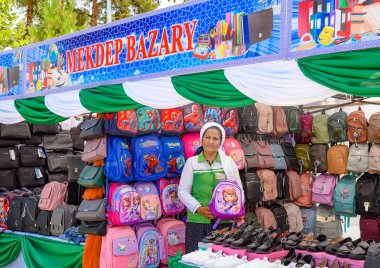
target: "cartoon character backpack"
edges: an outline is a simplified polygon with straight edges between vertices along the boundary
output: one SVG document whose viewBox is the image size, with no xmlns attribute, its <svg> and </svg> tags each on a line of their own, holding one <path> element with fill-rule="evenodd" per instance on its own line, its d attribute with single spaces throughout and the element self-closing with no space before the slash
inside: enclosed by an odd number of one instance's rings
<svg viewBox="0 0 380 268">
<path fill-rule="evenodd" d="M 167 177 L 171 178 L 178 177 L 180 176 L 182 171 L 185 164 L 185 154 L 184 150 L 183 145 L 180 138 L 178 137 L 169 137 L 161 136 L 160 138 L 162 145 L 163 149 L 163 153 L 166 163 L 167 173 Z"/>
<path fill-rule="evenodd" d="M 350 175 L 346 175 L 341 178 L 337 184 L 335 188 L 334 195 L 334 211 L 337 215 L 349 217 L 356 217 L 355 208 L 355 195 L 356 177 L 350 173 Z"/>
<path fill-rule="evenodd" d="M 105 161 L 105 167 L 104 172 L 108 179 L 112 181 L 119 182 L 130 182 L 133 180 L 132 159 L 132 154 L 129 149 L 129 146 L 126 140 L 120 137 L 108 135 L 107 138 L 107 157 Z"/>
<path fill-rule="evenodd" d="M 137 109 L 136 112 L 138 120 L 138 131 L 140 135 L 147 134 L 157 132 L 159 132 L 161 128 L 161 120 L 160 115 L 158 110 L 150 107 L 144 107 Z"/>
<path fill-rule="evenodd" d="M 185 105 L 184 108 L 184 126 L 185 130 L 189 132 L 200 131 L 203 125 L 204 120 L 203 115 L 202 107 L 200 104 L 194 103 L 190 103 L 192 104 Z"/>
<path fill-rule="evenodd" d="M 243 170 L 245 167 L 246 163 L 245 158 L 245 154 L 239 143 L 236 139 L 229 137 L 227 137 L 223 145 L 223 148 L 226 154 L 232 158 L 236 164 L 239 170 Z"/>
<path fill-rule="evenodd" d="M 222 116 L 223 114 L 222 120 L 222 124 L 225 130 L 227 136 L 234 135 L 238 132 L 239 128 L 239 119 L 237 109 L 233 108 L 223 108 L 222 111 Z"/>
<path fill-rule="evenodd" d="M 171 108 L 173 109 L 163 109 L 161 112 L 161 120 L 162 124 L 161 129 L 161 134 L 166 135 L 174 135 L 181 134 L 183 131 L 183 114 L 181 109 L 175 108 Z"/>
<path fill-rule="evenodd" d="M 302 230 L 304 234 L 315 233 L 315 229 L 316 213 L 316 205 L 314 205 L 310 208 L 300 207 L 302 217 L 303 225 L 303 230 Z"/>
<path fill-rule="evenodd" d="M 125 133 L 125 136 L 134 136 L 137 134 L 138 130 L 138 121 L 137 116 L 135 110 L 127 110 L 125 111 L 120 111 L 116 113 L 116 128 L 123 133 Z"/>
<path fill-rule="evenodd" d="M 134 226 L 137 238 L 138 244 L 138 252 L 139 258 L 138 263 L 138 267 L 143 268 L 154 268 L 159 266 L 161 258 L 163 248 L 162 244 L 162 237 L 157 230 L 152 224 L 148 223 L 144 223 Z"/>
<path fill-rule="evenodd" d="M 160 200 L 159 195 L 157 189 L 153 183 L 151 182 L 137 182 L 134 186 L 140 198 L 140 216 L 142 220 L 157 220 L 161 217 L 162 213 Z"/>
<path fill-rule="evenodd" d="M 220 124 L 222 124 L 222 112 L 220 108 L 213 106 L 205 106 L 204 109 L 204 123 L 210 122 L 214 122 Z"/>
<path fill-rule="evenodd" d="M 198 148 L 201 146 L 200 135 L 199 133 L 187 133 L 182 137 L 182 141 L 184 148 L 185 154 L 187 159 L 193 156 Z"/>
<path fill-rule="evenodd" d="M 179 251 L 182 256 L 185 252 L 185 240 L 186 226 L 184 222 L 173 218 L 161 218 L 157 224 L 157 228 L 160 234 L 163 238 L 163 246 L 161 262 L 164 264 L 168 264 L 168 259 L 175 256 Z"/>
<path fill-rule="evenodd" d="M 334 192 L 336 184 L 336 180 L 337 180 L 336 176 L 323 173 L 318 176 L 312 188 L 312 199 L 313 203 L 326 204 L 330 206 L 334 206 Z"/>
<path fill-rule="evenodd" d="M 182 202 L 180 200 L 178 196 L 178 192 L 179 180 L 178 178 L 174 178 L 170 179 L 166 178 L 163 178 L 158 181 L 158 189 L 159 189 L 162 212 L 165 215 L 175 215 L 180 213 L 184 210 L 184 206 Z"/>
<path fill-rule="evenodd" d="M 135 188 L 127 184 L 110 183 L 108 192 L 107 205 L 107 217 L 109 224 L 116 225 L 124 225 L 136 223 L 140 220 L 139 213 L 140 215 L 140 198 Z"/>
<path fill-rule="evenodd" d="M 154 135 L 145 135 L 147 136 L 136 137 L 132 138 L 133 174 L 137 181 L 153 181 L 166 176 L 166 165 L 164 157 L 161 143 L 158 137 Z"/>
<path fill-rule="evenodd" d="M 5 229 L 7 226 L 7 220 L 9 208 L 11 201 L 14 197 L 15 196 L 12 192 L 8 191 L 0 194 L 0 227 L 4 227 Z"/>
</svg>

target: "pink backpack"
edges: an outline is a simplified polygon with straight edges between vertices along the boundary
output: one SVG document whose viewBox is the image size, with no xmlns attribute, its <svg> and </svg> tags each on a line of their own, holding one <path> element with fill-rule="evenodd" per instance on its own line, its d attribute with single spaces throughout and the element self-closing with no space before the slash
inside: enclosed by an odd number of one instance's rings
<svg viewBox="0 0 380 268">
<path fill-rule="evenodd" d="M 236 108 L 223 108 L 222 111 L 222 123 L 225 130 L 227 136 L 233 135 L 238 133 L 239 127 L 239 122 L 238 113 Z"/>
<path fill-rule="evenodd" d="M 258 222 L 264 229 L 268 229 L 270 227 L 276 228 L 277 226 L 277 224 L 273 213 L 271 210 L 264 207 L 259 207 L 257 208 L 256 208 L 255 212 Z"/>
<path fill-rule="evenodd" d="M 270 169 L 274 168 L 275 164 L 275 162 L 273 158 L 273 153 L 271 148 L 266 141 L 254 141 L 253 143 L 257 153 L 259 164 L 259 168 L 263 169 L 268 168 L 266 169 Z"/>
<path fill-rule="evenodd" d="M 160 263 L 161 258 L 163 257 L 165 253 L 164 251 L 165 249 L 163 245 L 163 237 L 159 233 L 156 227 L 155 227 L 150 223 L 143 223 L 134 226 L 138 244 L 138 254 L 139 256 L 138 267 L 145 268 L 149 268 L 158 267 Z"/>
<path fill-rule="evenodd" d="M 107 204 L 107 217 L 109 224 L 116 225 L 122 225 L 137 223 L 140 219 L 139 215 L 140 211 L 140 198 L 134 187 L 127 184 L 111 183 L 109 186 Z"/>
<path fill-rule="evenodd" d="M 162 214 L 160 200 L 159 195 L 155 186 L 152 182 L 137 182 L 134 186 L 140 198 L 140 216 L 142 220 L 158 220 L 161 216 Z"/>
<path fill-rule="evenodd" d="M 157 229 L 163 238 L 164 254 L 162 254 L 162 263 L 167 264 L 169 258 L 174 257 L 179 251 L 182 256 L 185 252 L 185 238 L 186 226 L 184 222 L 177 220 L 173 218 L 163 218 L 158 221 L 157 225 Z"/>
<path fill-rule="evenodd" d="M 163 178 L 158 181 L 158 186 L 160 194 L 160 198 L 162 210 L 163 215 L 175 215 L 181 213 L 184 209 L 185 208 L 183 204 L 180 200 L 178 196 L 178 191 L 179 179 L 177 178 L 170 179 L 166 178 Z"/>
<path fill-rule="evenodd" d="M 64 203 L 66 197 L 67 191 L 67 183 L 61 183 L 56 181 L 52 181 L 54 182 L 47 183 L 44 187 L 41 193 L 40 199 L 38 205 L 38 207 L 42 210 L 48 211 L 52 211 L 56 208 Z"/>
<path fill-rule="evenodd" d="M 276 199 L 278 195 L 277 190 L 277 177 L 275 173 L 271 170 L 265 169 L 261 169 L 256 171 L 257 175 L 258 175 L 262 185 L 263 189 L 263 200 L 261 201 L 267 201 L 274 200 Z"/>
<path fill-rule="evenodd" d="M 313 206 L 312 199 L 312 189 L 314 181 L 314 179 L 310 180 L 310 173 L 305 173 L 300 176 L 301 181 L 302 195 L 302 196 L 295 200 L 293 200 L 293 203 L 299 206 L 306 207 L 311 207 Z"/>
<path fill-rule="evenodd" d="M 273 111 L 271 106 L 261 103 L 255 103 L 255 106 L 257 110 L 258 120 L 258 127 L 257 134 L 270 134 L 273 130 Z"/>
<path fill-rule="evenodd" d="M 300 115 L 300 118 L 301 132 L 297 133 L 295 133 L 294 138 L 297 143 L 311 143 L 312 133 L 313 118 L 314 118 L 312 114 L 306 113 L 308 114 L 304 114 Z"/>
<path fill-rule="evenodd" d="M 187 133 L 189 134 L 185 134 L 182 138 L 182 142 L 184 146 L 185 156 L 186 154 L 186 159 L 190 158 L 190 157 L 194 156 L 194 155 L 196 151 L 201 145 L 200 138 L 200 134 L 198 133 Z"/>
<path fill-rule="evenodd" d="M 106 236 L 102 236 L 102 241 L 99 267 L 116 268 L 133 267 L 137 267 L 138 261 L 138 248 L 137 239 L 134 230 L 129 226 L 120 226 L 114 227 L 108 226 Z"/>
<path fill-rule="evenodd" d="M 327 174 L 320 174 L 317 178 L 312 188 L 312 199 L 313 203 L 326 204 L 330 206 L 334 206 L 334 197 L 333 199 L 336 182 L 336 176 Z"/>
<path fill-rule="evenodd" d="M 240 170 L 244 170 L 245 168 L 246 163 L 245 158 L 245 154 L 240 144 L 236 139 L 229 137 L 227 137 L 223 145 L 223 148 L 226 154 L 232 158 L 236 164 L 238 169 Z"/>
</svg>

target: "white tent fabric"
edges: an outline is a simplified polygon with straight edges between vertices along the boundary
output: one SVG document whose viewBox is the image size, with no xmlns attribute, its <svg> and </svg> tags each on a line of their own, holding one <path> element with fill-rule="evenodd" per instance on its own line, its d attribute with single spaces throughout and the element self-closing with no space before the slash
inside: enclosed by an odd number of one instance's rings
<svg viewBox="0 0 380 268">
<path fill-rule="evenodd" d="M 296 61 L 274 61 L 250 65 L 246 65 L 235 67 L 225 69 L 224 73 L 229 82 L 241 92 L 250 98 L 269 105 L 278 106 L 282 106 L 301 105 L 323 100 L 337 94 L 337 92 L 315 82 L 304 76 Z"/>
<path fill-rule="evenodd" d="M 19 114 L 14 105 L 14 100 L 6 100 L 0 102 L 0 123 L 5 124 L 12 124 L 24 121 L 24 118 Z"/>
<path fill-rule="evenodd" d="M 160 78 L 141 81 L 131 82 L 127 82 L 123 83 L 123 87 L 126 94 L 135 101 L 144 105 L 152 107 L 158 109 L 173 108 L 183 106 L 192 102 L 178 94 L 172 84 L 170 77 L 164 77 Z"/>
<path fill-rule="evenodd" d="M 75 91 L 71 91 L 54 94 L 50 94 L 45 96 L 45 104 L 48 109 L 52 112 L 62 117 L 68 117 L 80 115 L 85 113 L 89 113 L 90 111 L 83 107 L 80 101 L 79 95 L 80 89 Z"/>
</svg>

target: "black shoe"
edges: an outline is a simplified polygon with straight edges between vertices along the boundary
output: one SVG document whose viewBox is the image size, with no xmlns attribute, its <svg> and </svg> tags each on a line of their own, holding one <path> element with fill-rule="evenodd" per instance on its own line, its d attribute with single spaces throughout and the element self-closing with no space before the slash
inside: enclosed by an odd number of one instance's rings
<svg viewBox="0 0 380 268">
<path fill-rule="evenodd" d="M 341 247 L 338 248 L 336 252 L 336 256 L 344 258 L 348 258 L 350 254 L 356 247 L 361 241 L 361 239 L 357 239 L 357 240 L 344 243 Z"/>
<path fill-rule="evenodd" d="M 214 230 L 209 233 L 202 241 L 202 242 L 209 243 L 213 243 L 213 239 L 214 241 L 217 237 L 222 235 L 229 230 L 229 227 L 226 227 L 220 230 Z"/>
<path fill-rule="evenodd" d="M 306 264 L 308 264 L 311 266 L 309 267 L 314 267 L 314 259 L 312 255 L 306 255 L 301 258 L 301 259 L 297 261 L 297 263 L 296 267 L 302 267 Z"/>
<path fill-rule="evenodd" d="M 331 244 L 332 243 L 328 241 L 326 236 L 321 234 L 322 235 L 318 235 L 318 237 L 310 243 L 307 250 L 313 252 L 319 252 L 324 251 L 327 246 Z"/>
<path fill-rule="evenodd" d="M 239 227 L 238 231 L 231 237 L 228 238 L 223 241 L 223 245 L 226 246 L 230 246 L 233 242 L 237 242 L 238 241 L 245 236 L 246 233 L 250 233 L 254 232 L 255 229 L 257 229 L 257 225 L 252 224 L 248 224 L 241 228 L 243 225 Z"/>
<path fill-rule="evenodd" d="M 291 262 L 296 256 L 295 253 L 295 249 L 293 248 L 291 248 L 286 256 L 281 260 L 281 264 L 285 266 L 288 266 Z"/>
<path fill-rule="evenodd" d="M 330 254 L 335 255 L 338 248 L 342 246 L 343 244 L 347 242 L 351 242 L 352 240 L 353 239 L 349 237 L 337 243 L 332 244 L 328 246 L 325 248 L 325 252 L 329 253 Z"/>
<path fill-rule="evenodd" d="M 359 243 L 358 243 L 356 248 L 349 254 L 349 258 L 351 259 L 358 260 L 364 260 L 366 256 L 368 248 L 369 248 L 370 244 L 374 242 L 373 240 L 370 240 L 366 241 L 362 241 Z"/>
<path fill-rule="evenodd" d="M 273 233 L 273 234 L 268 235 L 266 239 L 261 246 L 258 247 L 255 252 L 258 253 L 265 254 L 274 252 L 282 250 L 281 241 L 277 233 Z"/>
<path fill-rule="evenodd" d="M 262 231 L 258 233 L 252 237 L 251 243 L 246 246 L 246 250 L 249 252 L 255 252 L 255 251 L 258 247 L 262 245 L 262 244 L 265 240 L 269 234 L 274 233 L 278 231 L 278 229 L 273 229 L 275 228 L 271 227 L 264 231 L 264 232 Z"/>
<path fill-rule="evenodd" d="M 238 240 L 231 242 L 230 246 L 232 247 L 230 248 L 235 248 L 237 249 L 244 248 L 250 243 L 252 238 L 256 233 L 253 228 L 254 228 L 252 225 L 252 228 L 247 227 L 245 231 L 244 231 L 242 235 Z"/>
<path fill-rule="evenodd" d="M 237 228 L 234 228 L 226 232 L 221 235 L 218 236 L 212 241 L 214 244 L 221 245 L 225 239 L 226 240 L 229 237 L 233 235 L 237 230 Z"/>
<path fill-rule="evenodd" d="M 303 233 L 301 232 L 290 232 L 286 237 L 282 239 L 282 245 L 284 249 L 288 250 L 296 247 L 298 243 L 300 243 L 303 237 Z"/>
</svg>

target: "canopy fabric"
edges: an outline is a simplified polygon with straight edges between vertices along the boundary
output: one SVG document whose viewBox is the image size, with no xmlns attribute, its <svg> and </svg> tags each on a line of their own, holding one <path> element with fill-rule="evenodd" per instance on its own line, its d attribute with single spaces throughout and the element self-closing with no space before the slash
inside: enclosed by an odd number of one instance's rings
<svg viewBox="0 0 380 268">
<path fill-rule="evenodd" d="M 179 95 L 174 88 L 170 77 L 162 77 L 164 78 L 159 78 L 142 81 L 132 82 L 127 82 L 123 83 L 125 94 L 131 98 L 138 103 L 151 107 L 158 109 L 173 108 L 183 106 L 192 102 L 192 101 Z"/>
<path fill-rule="evenodd" d="M 207 105 L 222 107 L 240 107 L 249 105 L 256 102 L 242 93 L 229 82 L 224 74 L 224 70 L 217 70 L 215 71 L 205 72 L 186 75 L 176 76 L 171 78 L 175 90 L 182 96 L 194 102 L 195 102 Z"/>
<path fill-rule="evenodd" d="M 380 47 L 377 48 L 330 54 L 309 57 L 297 60 L 299 67 L 305 76 L 320 84 L 343 93 L 357 96 L 374 97 L 380 97 Z"/>
<path fill-rule="evenodd" d="M 120 84 L 116 85 L 109 85 L 101 86 L 80 91 L 79 95 L 81 104 L 87 109 L 92 112 L 107 113 L 140 108 L 144 105 L 138 103 L 125 94 L 123 86 Z"/>
<path fill-rule="evenodd" d="M 303 75 L 299 69 L 296 61 L 277 61 L 273 62 L 268 62 L 251 65 L 247 65 L 229 68 L 224 71 L 225 76 L 232 85 L 245 95 L 252 99 L 265 104 L 277 106 L 282 106 L 301 105 L 315 102 L 336 95 L 336 91 L 324 86 L 318 84 Z"/>
<path fill-rule="evenodd" d="M 50 94 L 45 96 L 45 104 L 48 109 L 52 112 L 62 117 L 70 117 L 75 116 L 86 113 L 89 113 L 90 111 L 83 107 L 80 101 L 79 95 L 80 89 L 75 91 L 70 91 L 57 94 Z"/>
<path fill-rule="evenodd" d="M 14 100 L 4 100 L 6 101 L 1 101 L 0 106 L 0 123 L 5 124 L 12 124 L 24 121 L 24 118 L 19 114 L 14 105 Z"/>
<path fill-rule="evenodd" d="M 45 102 L 45 97 L 33 97 L 35 98 L 23 99 L 18 99 L 14 101 L 15 108 L 22 117 L 27 121 L 36 124 L 54 124 L 62 121 L 66 119 L 66 118 L 60 116 L 52 112 L 46 107 Z"/>
</svg>

